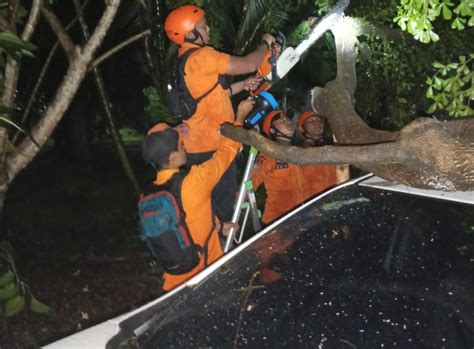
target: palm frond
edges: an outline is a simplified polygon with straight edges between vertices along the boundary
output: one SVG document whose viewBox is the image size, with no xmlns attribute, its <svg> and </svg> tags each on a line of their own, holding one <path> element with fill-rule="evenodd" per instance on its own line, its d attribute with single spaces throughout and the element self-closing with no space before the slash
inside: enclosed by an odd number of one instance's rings
<svg viewBox="0 0 474 349">
<path fill-rule="evenodd" d="M 243 9 L 243 14 L 241 23 L 237 32 L 235 45 L 237 49 L 236 51 L 241 53 L 249 48 L 250 44 L 255 41 L 256 36 L 264 32 L 274 32 L 281 31 L 285 32 L 285 27 L 289 26 L 293 28 L 297 26 L 302 17 L 301 13 L 308 13 L 306 9 L 314 8 L 314 4 L 313 0 L 294 0 L 290 1 L 278 0 L 248 0 Z"/>
</svg>

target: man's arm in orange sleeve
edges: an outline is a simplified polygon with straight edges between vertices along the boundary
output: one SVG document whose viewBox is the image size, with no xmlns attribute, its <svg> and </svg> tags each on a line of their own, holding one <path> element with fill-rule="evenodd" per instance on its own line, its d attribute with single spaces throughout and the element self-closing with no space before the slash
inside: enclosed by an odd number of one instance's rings
<svg viewBox="0 0 474 349">
<path fill-rule="evenodd" d="M 269 158 L 262 154 L 259 154 L 254 165 L 252 173 L 252 182 L 255 192 L 265 180 L 267 176 L 272 170 L 274 167 L 274 163 L 273 159 Z"/>
<path fill-rule="evenodd" d="M 192 166 L 188 175 L 186 176 L 187 180 L 192 182 L 194 189 L 202 192 L 203 194 L 210 193 L 234 159 L 242 145 L 226 137 L 214 154 L 211 159 L 199 165 Z"/>
</svg>

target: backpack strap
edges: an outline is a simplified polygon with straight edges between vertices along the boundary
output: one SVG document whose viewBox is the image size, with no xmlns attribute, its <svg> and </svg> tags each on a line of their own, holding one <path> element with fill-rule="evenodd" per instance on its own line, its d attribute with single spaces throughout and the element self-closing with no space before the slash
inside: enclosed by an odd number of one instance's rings
<svg viewBox="0 0 474 349">
<path fill-rule="evenodd" d="M 181 190 L 182 182 L 184 178 L 188 173 L 190 169 L 184 169 L 186 170 L 181 170 L 177 173 L 174 174 L 168 182 L 169 188 L 168 190 L 172 193 L 175 198 L 180 209 L 181 215 L 179 224 L 182 224 L 188 234 L 190 235 L 190 232 L 185 220 L 186 214 L 183 208 L 181 194 Z M 191 236 L 189 236 L 191 241 L 193 240 Z"/>
<path fill-rule="evenodd" d="M 185 83 L 184 76 L 186 75 L 184 70 L 185 64 L 190 55 L 194 52 L 200 49 L 201 48 L 191 48 L 186 51 L 179 59 L 180 59 L 180 61 L 178 65 L 179 73 L 182 74 L 183 78 L 183 82 Z M 210 90 L 209 90 L 199 97 L 194 99 L 199 103 L 203 98 L 204 98 L 212 92 L 219 84 L 219 80 L 217 80 L 215 84 L 212 86 Z"/>
<path fill-rule="evenodd" d="M 213 232 L 216 226 L 215 219 L 216 217 L 214 212 L 212 209 L 211 221 L 212 219 L 212 225 L 209 233 L 206 239 L 203 247 L 202 250 L 204 256 L 205 266 L 206 268 L 208 265 L 208 245 Z"/>
</svg>

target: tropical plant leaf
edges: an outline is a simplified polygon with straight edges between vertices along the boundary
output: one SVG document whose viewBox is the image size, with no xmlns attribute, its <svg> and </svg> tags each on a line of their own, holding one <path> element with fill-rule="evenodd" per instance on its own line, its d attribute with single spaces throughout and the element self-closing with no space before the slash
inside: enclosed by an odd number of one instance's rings
<svg viewBox="0 0 474 349">
<path fill-rule="evenodd" d="M 4 308 L 4 312 L 6 317 L 9 317 L 14 315 L 23 310 L 24 310 L 26 302 L 25 297 L 24 295 L 17 295 L 17 296 L 7 301 Z"/>
<path fill-rule="evenodd" d="M 9 54 L 13 55 L 14 54 L 25 54 L 26 51 L 30 55 L 32 55 L 32 51 L 36 51 L 37 47 L 31 43 L 23 40 L 16 35 L 9 31 L 5 31 L 0 33 L 0 48 L 5 51 Z"/>
<path fill-rule="evenodd" d="M 13 279 L 14 281 L 14 273 L 10 270 L 9 270 L 1 276 L 0 277 L 0 287 L 4 287 L 6 285 L 12 282 Z"/>
<path fill-rule="evenodd" d="M 19 125 L 13 121 L 9 118 L 3 115 L 0 115 L 0 122 L 4 122 L 12 126 L 17 129 L 21 132 L 27 135 L 35 145 L 39 148 L 41 148 L 41 147 L 35 140 L 30 133 L 25 130 Z"/>
<path fill-rule="evenodd" d="M 17 129 L 23 133 L 27 133 L 23 128 L 6 116 L 2 115 L 0 115 L 0 121 L 4 122 L 12 126 Z"/>
<path fill-rule="evenodd" d="M 9 300 L 18 295 L 18 285 L 17 283 L 12 281 L 5 286 L 1 288 L 0 289 L 0 301 L 4 302 Z"/>
<path fill-rule="evenodd" d="M 48 315 L 52 314 L 52 310 L 50 307 L 43 303 L 39 301 L 30 293 L 30 309 L 34 312 L 46 315 Z"/>
</svg>

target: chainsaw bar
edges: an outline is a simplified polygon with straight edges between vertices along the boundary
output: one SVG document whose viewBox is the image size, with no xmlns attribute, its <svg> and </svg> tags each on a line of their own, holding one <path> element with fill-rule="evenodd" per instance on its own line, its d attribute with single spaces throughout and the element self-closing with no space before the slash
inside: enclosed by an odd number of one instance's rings
<svg viewBox="0 0 474 349">
<path fill-rule="evenodd" d="M 285 49 L 277 60 L 276 67 L 277 74 L 279 79 L 283 78 L 293 67 L 299 60 L 302 54 L 312 45 L 328 30 L 329 30 L 335 26 L 341 17 L 344 10 L 348 7 L 350 0 L 340 0 L 316 25 L 309 34 L 306 39 L 301 42 L 295 49 L 291 47 Z"/>
</svg>

